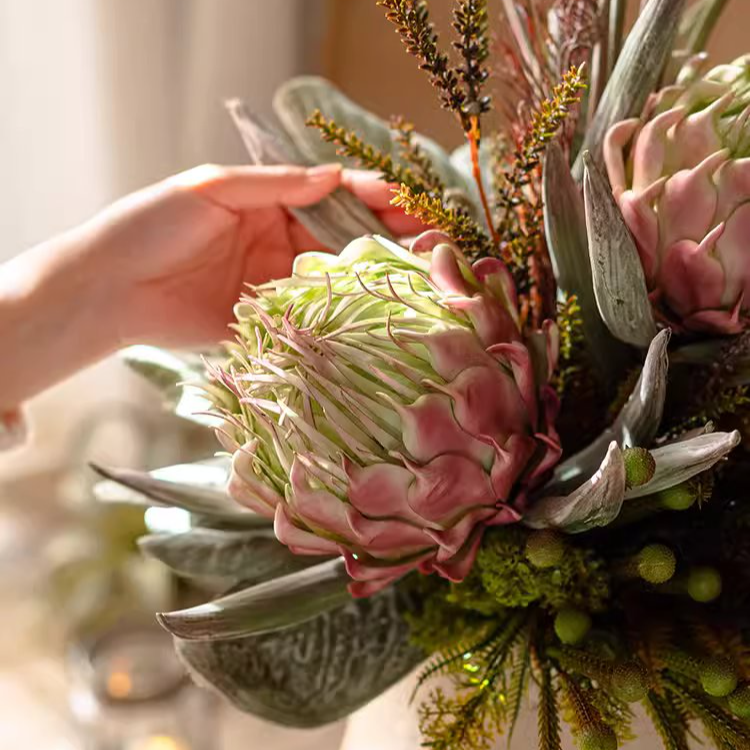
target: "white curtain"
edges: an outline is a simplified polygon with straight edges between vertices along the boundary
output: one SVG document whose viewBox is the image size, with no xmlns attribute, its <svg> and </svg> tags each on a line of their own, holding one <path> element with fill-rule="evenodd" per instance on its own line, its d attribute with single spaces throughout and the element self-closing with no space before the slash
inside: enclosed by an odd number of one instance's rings
<svg viewBox="0 0 750 750">
<path fill-rule="evenodd" d="M 0 170 L 0 261 L 88 217 L 116 197 L 169 174 L 203 162 L 231 163 L 244 161 L 246 157 L 221 103 L 228 97 L 242 96 L 254 110 L 267 113 L 274 88 L 291 75 L 315 70 L 324 25 L 323 0 L 55 0 L 0 0 Z M 30 447 L 0 459 L 0 478 L 61 463 L 82 419 L 122 400 L 143 402 L 148 392 L 115 361 L 100 364 L 37 399 L 30 405 L 36 435 Z M 14 363 L 3 361 L 0 350 L 0 367 L 12 367 Z"/>
</svg>

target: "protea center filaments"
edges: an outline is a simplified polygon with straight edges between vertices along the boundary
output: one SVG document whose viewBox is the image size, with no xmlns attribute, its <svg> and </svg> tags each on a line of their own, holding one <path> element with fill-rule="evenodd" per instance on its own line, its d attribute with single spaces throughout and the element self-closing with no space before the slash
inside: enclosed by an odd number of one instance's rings
<svg viewBox="0 0 750 750">
<path fill-rule="evenodd" d="M 344 555 L 355 595 L 367 595 L 415 568 L 461 581 L 471 567 L 485 527 L 518 521 L 527 491 L 559 459 L 560 447 L 553 425 L 557 400 L 549 383 L 557 358 L 557 331 L 552 323 L 526 337 L 522 331 L 512 279 L 502 262 L 488 258 L 470 266 L 444 235 L 431 231 L 414 241 L 410 252 L 381 238 L 362 238 L 351 243 L 339 256 L 311 252 L 298 257 L 291 278 L 257 288 L 237 306 L 237 343 L 231 346 L 231 362 L 214 376 L 238 399 L 236 409 L 221 409 L 226 421 L 221 440 L 234 453 L 229 491 L 236 501 L 274 519 L 277 538 L 299 554 Z"/>
</svg>

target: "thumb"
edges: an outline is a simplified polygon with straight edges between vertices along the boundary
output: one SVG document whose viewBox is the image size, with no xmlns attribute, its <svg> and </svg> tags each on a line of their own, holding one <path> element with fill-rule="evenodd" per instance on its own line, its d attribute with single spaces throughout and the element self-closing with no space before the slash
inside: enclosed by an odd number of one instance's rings
<svg viewBox="0 0 750 750">
<path fill-rule="evenodd" d="M 276 206 L 306 206 L 317 202 L 329 194 L 342 183 L 342 168 L 340 164 L 326 164 L 310 168 L 295 166 L 222 166 L 206 165 L 192 169 L 172 178 L 172 182 L 199 194 L 231 210 L 238 211 Z"/>
</svg>

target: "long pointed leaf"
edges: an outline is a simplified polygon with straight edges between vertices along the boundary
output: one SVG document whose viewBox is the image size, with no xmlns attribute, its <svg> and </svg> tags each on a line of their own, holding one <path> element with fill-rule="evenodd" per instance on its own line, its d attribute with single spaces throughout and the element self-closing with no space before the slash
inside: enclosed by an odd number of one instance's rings
<svg viewBox="0 0 750 750">
<path fill-rule="evenodd" d="M 234 639 L 273 631 L 299 624 L 346 603 L 352 599 L 346 586 L 351 582 L 342 559 L 336 559 L 235 592 L 205 604 L 183 610 L 158 614 L 157 619 L 164 628 L 180 639 L 207 641 Z"/>
<path fill-rule="evenodd" d="M 615 337 L 634 346 L 645 348 L 657 333 L 643 270 L 636 245 L 612 194 L 610 186 L 590 157 L 585 157 L 584 194 L 589 251 L 595 295 L 602 319 Z"/>
<path fill-rule="evenodd" d="M 378 233 L 388 236 L 388 230 L 363 202 L 349 191 L 340 188 L 314 205 L 290 209 L 292 213 L 319 241 L 332 250 L 339 251 L 354 239 L 366 234 Z M 308 164 L 308 160 L 288 141 L 283 141 L 249 113 L 240 100 L 227 101 L 227 107 L 254 163 L 271 165 L 286 164 Z"/>
<path fill-rule="evenodd" d="M 225 463 L 203 463 L 178 465 L 151 472 L 96 466 L 91 467 L 106 480 L 95 487 L 96 498 L 105 502 L 128 503 L 181 508 L 206 519 L 246 527 L 268 526 L 272 521 L 238 505 L 228 496 L 223 488 L 227 476 Z"/>
<path fill-rule="evenodd" d="M 603 431 L 599 437 L 583 450 L 560 463 L 556 468 L 552 479 L 542 491 L 548 494 L 565 490 L 591 475 L 599 465 L 612 440 L 623 446 L 649 446 L 656 435 L 663 415 L 669 363 L 667 349 L 671 333 L 665 329 L 655 337 L 651 344 L 640 376 L 629 398 L 612 425 Z"/>
<path fill-rule="evenodd" d="M 176 534 L 159 534 L 144 536 L 138 540 L 139 547 L 145 554 L 159 560 L 179 574 L 188 577 L 204 577 L 219 580 L 229 586 L 240 581 L 252 585 L 283 576 L 319 563 L 321 558 L 296 555 L 278 541 L 270 528 L 247 531 L 229 531 L 213 529 L 195 528 L 188 532 Z"/>
<path fill-rule="evenodd" d="M 581 533 L 596 527 L 609 525 L 620 512 L 624 498 L 626 485 L 625 469 L 621 449 L 614 440 L 610 445 L 603 461 L 597 472 L 587 481 L 571 493 L 565 496 L 544 497 L 535 501 L 528 512 L 524 514 L 523 523 L 532 528 L 557 528 L 569 533 Z"/>
<path fill-rule="evenodd" d="M 680 51 L 690 55 L 704 51 L 711 35 L 722 14 L 726 8 L 729 0 L 699 0 L 687 9 L 680 25 L 678 41 L 676 48 Z"/>
<path fill-rule="evenodd" d="M 183 356 L 157 347 L 147 346 L 132 346 L 120 351 L 119 356 L 127 366 L 159 390 L 170 405 L 177 405 L 182 395 L 183 389 L 181 384 L 186 381 L 204 379 L 204 367 L 199 357 L 188 355 Z"/>
<path fill-rule="evenodd" d="M 671 52 L 680 20 L 687 0 L 651 0 L 639 16 L 624 45 L 594 117 L 587 131 L 584 143 L 573 170 L 574 178 L 579 179 L 583 172 L 583 155 L 587 150 L 592 153 L 595 161 L 599 162 L 605 135 L 611 126 L 618 122 L 640 114 L 648 96 L 654 91 Z"/>
<path fill-rule="evenodd" d="M 350 99 L 327 79 L 313 76 L 303 76 L 289 80 L 278 89 L 273 101 L 274 110 L 288 136 L 303 156 L 312 163 L 321 163 L 341 161 L 348 166 L 356 166 L 356 162 L 337 154 L 337 146 L 322 139 L 317 129 L 306 125 L 309 116 L 317 109 L 325 116 L 350 131 L 356 132 L 363 140 L 398 162 L 399 158 L 388 123 Z M 436 141 L 416 133 L 414 139 L 431 161 L 436 172 L 448 187 L 459 187 L 463 189 L 472 184 L 472 180 L 466 181 L 452 163 L 447 152 Z"/>
<path fill-rule="evenodd" d="M 353 599 L 343 606 L 285 630 L 238 640 L 209 642 L 176 641 L 178 653 L 198 682 L 219 692 L 238 709 L 288 727 L 315 727 L 343 718 L 373 699 L 416 667 L 427 656 L 409 642 L 410 630 L 403 616 L 414 609 L 414 600 L 400 587 L 391 587 L 366 599 Z"/>
<path fill-rule="evenodd" d="M 562 150 L 557 142 L 552 142 L 548 147 L 544 164 L 543 185 L 544 218 L 547 243 L 551 254 L 558 286 L 569 294 L 575 294 L 581 311 L 585 345 L 604 382 L 611 382 L 622 367 L 624 345 L 613 337 L 601 319 L 594 291 L 591 265 L 589 260 L 588 243 L 583 200 L 578 187 L 572 178 L 569 166 Z"/>
<path fill-rule="evenodd" d="M 652 451 L 656 464 L 656 471 L 650 482 L 629 490 L 626 495 L 627 499 L 641 497 L 668 488 L 685 481 L 709 469 L 731 452 L 741 441 L 740 432 L 734 431 L 729 433 L 723 432 L 713 432 L 700 435 L 686 440 L 674 442 Z"/>
</svg>

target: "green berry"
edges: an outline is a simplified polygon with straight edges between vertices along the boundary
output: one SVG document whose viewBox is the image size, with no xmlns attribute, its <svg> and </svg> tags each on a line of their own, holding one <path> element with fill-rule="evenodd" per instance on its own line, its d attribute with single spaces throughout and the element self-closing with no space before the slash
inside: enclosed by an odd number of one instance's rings
<svg viewBox="0 0 750 750">
<path fill-rule="evenodd" d="M 737 671 L 734 665 L 730 660 L 723 657 L 715 657 L 703 663 L 700 670 L 700 678 L 701 684 L 705 692 L 713 697 L 719 698 L 727 696 L 733 692 L 736 688 L 738 683 L 738 678 Z"/>
<path fill-rule="evenodd" d="M 591 627 L 591 618 L 587 612 L 571 607 L 567 607 L 560 610 L 555 617 L 554 626 L 555 631 L 558 637 L 564 644 L 571 645 L 577 645 L 585 638 Z"/>
<path fill-rule="evenodd" d="M 687 588 L 689 594 L 692 599 L 698 602 L 704 603 L 712 601 L 720 596 L 722 589 L 722 579 L 720 573 L 714 568 L 707 566 L 699 566 L 691 569 L 688 575 Z"/>
<path fill-rule="evenodd" d="M 656 466 L 655 461 L 652 455 L 647 449 L 638 447 L 628 448 L 623 451 L 623 459 L 625 467 L 626 477 L 626 482 L 628 487 L 635 487 L 643 485 L 650 481 L 654 475 Z"/>
<path fill-rule="evenodd" d="M 652 584 L 660 584 L 669 581 L 675 573 L 676 567 L 676 557 L 669 547 L 659 544 L 652 544 L 643 548 L 636 558 L 638 575 L 644 580 Z"/>
<path fill-rule="evenodd" d="M 678 511 L 686 510 L 693 506 L 697 499 L 698 495 L 694 483 L 690 482 L 684 482 L 661 491 L 657 493 L 657 498 L 662 507 L 669 510 Z"/>
<path fill-rule="evenodd" d="M 648 676 L 644 667 L 638 661 L 630 661 L 617 664 L 613 669 L 610 682 L 613 693 L 621 700 L 628 703 L 636 702 L 643 699 L 648 694 Z"/>
<path fill-rule="evenodd" d="M 578 738 L 578 745 L 580 750 L 617 750 L 618 746 L 618 742 L 614 731 L 609 727 L 604 725 L 590 727 L 581 732 Z"/>
<path fill-rule="evenodd" d="M 526 557 L 536 568 L 548 568 L 558 566 L 562 559 L 565 551 L 565 544 L 562 536 L 559 532 L 551 530 L 536 531 L 531 533 L 527 541 L 526 548 Z"/>
<path fill-rule="evenodd" d="M 750 719 L 750 684 L 744 682 L 730 694 L 727 699 L 729 707 L 733 714 L 742 719 L 746 720 Z"/>
</svg>

